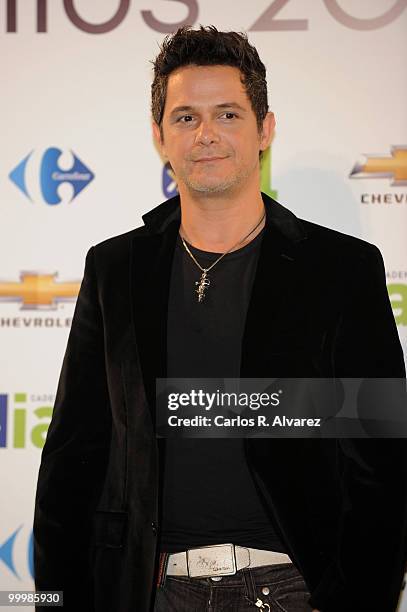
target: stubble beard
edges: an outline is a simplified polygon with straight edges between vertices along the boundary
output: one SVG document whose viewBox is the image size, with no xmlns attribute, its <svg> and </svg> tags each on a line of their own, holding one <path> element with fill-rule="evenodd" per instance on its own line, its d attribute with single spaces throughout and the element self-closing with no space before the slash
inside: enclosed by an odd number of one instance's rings
<svg viewBox="0 0 407 612">
<path fill-rule="evenodd" d="M 245 181 L 250 176 L 256 166 L 254 164 L 252 168 L 246 167 L 239 172 L 239 169 L 228 176 L 215 183 L 205 182 L 205 180 L 196 180 L 192 178 L 184 169 L 179 177 L 190 191 L 207 194 L 216 194 L 223 193 L 237 187 Z"/>
</svg>

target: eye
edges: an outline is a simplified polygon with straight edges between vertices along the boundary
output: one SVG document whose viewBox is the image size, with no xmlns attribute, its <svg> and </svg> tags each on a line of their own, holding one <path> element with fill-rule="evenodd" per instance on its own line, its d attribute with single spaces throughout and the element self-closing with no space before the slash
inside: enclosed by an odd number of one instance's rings
<svg viewBox="0 0 407 612">
<path fill-rule="evenodd" d="M 233 112 L 227 111 L 229 112 L 225 112 L 222 116 L 224 116 L 228 119 L 231 119 L 237 117 L 237 114 Z"/>
<path fill-rule="evenodd" d="M 177 120 L 177 122 L 186 123 L 191 122 L 193 119 L 194 118 L 190 115 L 186 115 L 179 117 Z"/>
</svg>

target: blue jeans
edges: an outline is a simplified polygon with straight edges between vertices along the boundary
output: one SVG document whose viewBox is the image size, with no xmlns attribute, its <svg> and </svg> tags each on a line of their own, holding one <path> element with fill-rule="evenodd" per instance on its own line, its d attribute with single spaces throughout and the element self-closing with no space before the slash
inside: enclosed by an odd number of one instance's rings
<svg viewBox="0 0 407 612">
<path fill-rule="evenodd" d="M 223 576 L 221 580 L 215 581 L 211 578 L 190 578 L 182 576 L 166 576 L 161 586 L 157 586 L 154 612 L 253 612 L 257 610 L 265 610 L 269 612 L 311 612 L 312 608 L 307 602 L 310 596 L 307 586 L 302 576 L 295 566 L 291 564 L 278 564 L 249 569 L 239 570 L 235 575 Z M 261 600 L 263 607 L 255 605 L 257 600 Z"/>
</svg>

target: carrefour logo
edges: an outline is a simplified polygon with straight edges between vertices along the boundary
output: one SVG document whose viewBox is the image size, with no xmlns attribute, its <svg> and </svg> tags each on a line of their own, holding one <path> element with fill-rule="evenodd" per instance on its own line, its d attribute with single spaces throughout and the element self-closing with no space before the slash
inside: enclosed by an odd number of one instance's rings
<svg viewBox="0 0 407 612">
<path fill-rule="evenodd" d="M 39 199 L 49 205 L 59 205 L 62 201 L 59 192 L 60 185 L 67 184 L 71 186 L 72 196 L 68 202 L 73 201 L 78 195 L 95 178 L 92 172 L 72 151 L 68 151 L 72 159 L 69 168 L 61 168 L 60 157 L 64 154 L 60 148 L 50 147 L 44 151 L 42 155 L 32 151 L 18 163 L 16 167 L 10 172 L 9 178 L 28 199 L 32 201 Z"/>
<path fill-rule="evenodd" d="M 33 394 L 29 396 L 25 393 L 16 393 L 12 394 L 0 394 L 0 450 L 3 448 L 17 448 L 22 449 L 28 446 L 35 447 L 39 449 L 43 448 L 51 419 L 53 410 L 54 397 L 49 395 L 37 395 Z"/>
<path fill-rule="evenodd" d="M 16 552 L 17 544 L 16 545 L 17 536 L 25 538 L 22 524 L 9 535 L 4 537 L 2 532 L 2 540 L 0 543 L 0 560 L 4 565 L 18 580 L 22 580 L 21 574 L 25 573 L 21 563 L 22 559 L 18 557 Z M 30 528 L 27 544 L 26 555 L 26 561 L 31 578 L 34 578 L 33 553 L 33 532 Z M 18 571 L 16 564 L 20 566 Z"/>
</svg>

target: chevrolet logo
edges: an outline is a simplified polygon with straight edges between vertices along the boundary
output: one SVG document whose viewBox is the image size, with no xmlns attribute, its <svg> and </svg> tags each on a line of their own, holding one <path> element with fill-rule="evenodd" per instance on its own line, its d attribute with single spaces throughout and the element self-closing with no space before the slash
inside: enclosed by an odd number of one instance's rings
<svg viewBox="0 0 407 612">
<path fill-rule="evenodd" d="M 50 274 L 39 274 L 35 272 L 22 272 L 20 276 L 20 282 L 0 282 L 0 302 L 20 302 L 22 310 L 34 309 L 55 310 L 59 302 L 71 302 L 75 301 L 79 292 L 80 282 L 74 282 L 58 283 L 54 281 L 58 273 Z"/>
<path fill-rule="evenodd" d="M 350 178 L 389 178 L 393 179 L 391 185 L 396 186 L 407 185 L 407 146 L 391 146 L 391 157 L 382 157 L 378 155 L 365 155 L 366 159 L 362 162 L 357 162 L 352 170 Z"/>
</svg>

